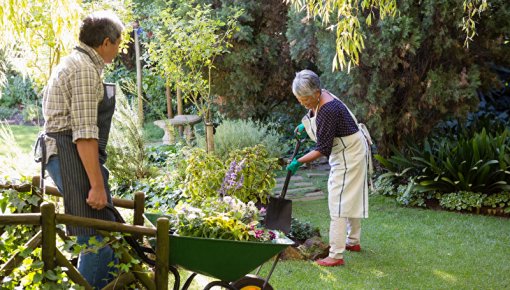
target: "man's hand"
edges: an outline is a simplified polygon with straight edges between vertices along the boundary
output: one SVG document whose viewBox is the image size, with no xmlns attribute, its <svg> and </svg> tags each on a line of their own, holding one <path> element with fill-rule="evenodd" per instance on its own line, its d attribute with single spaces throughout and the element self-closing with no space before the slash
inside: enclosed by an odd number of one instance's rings
<svg viewBox="0 0 510 290">
<path fill-rule="evenodd" d="M 104 208 L 106 206 L 107 202 L 107 196 L 104 187 L 96 189 L 92 188 L 89 190 L 88 197 L 86 201 L 88 205 L 92 207 L 93 209 L 100 210 Z"/>
<path fill-rule="evenodd" d="M 299 139 L 303 139 L 306 138 L 307 134 L 305 130 L 305 128 L 303 124 L 301 123 L 296 127 L 294 131 L 294 135 Z"/>
</svg>

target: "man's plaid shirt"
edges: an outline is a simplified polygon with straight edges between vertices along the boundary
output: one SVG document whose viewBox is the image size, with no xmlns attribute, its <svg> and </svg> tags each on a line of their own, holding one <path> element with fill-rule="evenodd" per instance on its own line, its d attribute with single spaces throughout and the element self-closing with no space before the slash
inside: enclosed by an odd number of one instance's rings
<svg viewBox="0 0 510 290">
<path fill-rule="evenodd" d="M 92 48 L 80 42 L 80 47 L 89 53 L 88 55 L 75 49 L 70 55 L 63 59 L 54 71 L 43 94 L 43 113 L 45 121 L 44 130 L 48 133 L 53 133 L 68 130 L 72 130 L 73 142 L 79 139 L 87 139 L 91 138 L 98 139 L 97 115 L 98 111 L 98 104 L 102 101 L 104 93 L 102 82 L 102 71 L 105 65 L 104 61 L 98 53 Z M 55 141 L 50 138 L 47 142 L 47 157 L 57 153 Z"/>
</svg>

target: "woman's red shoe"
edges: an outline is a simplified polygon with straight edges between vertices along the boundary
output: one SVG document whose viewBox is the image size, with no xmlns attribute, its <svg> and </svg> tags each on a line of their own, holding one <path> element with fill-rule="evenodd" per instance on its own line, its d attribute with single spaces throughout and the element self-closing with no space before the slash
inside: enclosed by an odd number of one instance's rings
<svg viewBox="0 0 510 290">
<path fill-rule="evenodd" d="M 317 260 L 316 263 L 321 266 L 330 267 L 339 266 L 344 265 L 344 260 L 342 259 L 332 259 L 324 258 L 326 259 Z"/>
</svg>

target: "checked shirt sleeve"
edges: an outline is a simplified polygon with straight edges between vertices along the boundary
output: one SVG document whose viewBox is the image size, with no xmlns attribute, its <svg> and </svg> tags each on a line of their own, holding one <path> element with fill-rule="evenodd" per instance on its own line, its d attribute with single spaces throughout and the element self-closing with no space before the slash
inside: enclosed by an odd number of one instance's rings
<svg viewBox="0 0 510 290">
<path fill-rule="evenodd" d="M 98 105 L 102 98 L 102 84 L 101 79 L 97 71 L 92 66 L 84 66 L 74 72 L 74 76 L 71 76 L 70 87 L 71 85 L 71 125 L 73 133 L 73 142 L 79 139 L 98 139 L 99 130 L 97 124 Z"/>
</svg>

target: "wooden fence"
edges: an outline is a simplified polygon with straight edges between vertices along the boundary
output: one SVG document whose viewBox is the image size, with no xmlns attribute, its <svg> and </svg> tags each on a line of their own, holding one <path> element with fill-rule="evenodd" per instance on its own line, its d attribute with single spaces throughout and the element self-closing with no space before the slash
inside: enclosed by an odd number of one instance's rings
<svg viewBox="0 0 510 290">
<path fill-rule="evenodd" d="M 145 288 L 150 289 L 168 289 L 168 278 L 169 268 L 169 221 L 165 218 L 158 219 L 156 229 L 143 226 L 144 200 L 144 193 L 138 192 L 132 200 L 112 198 L 114 206 L 133 210 L 133 225 L 56 213 L 54 203 L 45 202 L 32 208 L 32 213 L 17 213 L 0 215 L 0 235 L 2 234 L 4 225 L 32 225 L 40 228 L 37 234 L 25 244 L 25 248 L 32 249 L 42 246 L 41 258 L 44 263 L 44 271 L 51 270 L 58 266 L 67 268 L 66 274 L 72 281 L 88 290 L 93 289 L 61 252 L 56 246 L 56 239 L 57 235 L 65 240 L 69 239 L 62 230 L 56 227 L 60 224 L 94 228 L 107 237 L 112 232 L 127 233 L 141 239 L 145 236 L 151 236 L 156 237 L 156 264 L 153 271 L 146 271 L 139 265 L 132 265 L 132 271 L 121 274 L 102 289 L 120 289 L 138 280 Z M 6 262 L 0 266 L 0 281 L 18 267 L 23 259 L 18 251 Z M 34 177 L 31 186 L 12 187 L 18 191 L 23 192 L 34 191 L 38 189 L 39 177 Z M 122 248 L 117 250 L 121 253 L 120 263 L 129 263 L 133 260 L 128 250 Z M 61 197 L 60 192 L 54 187 L 45 187 L 46 194 Z"/>
</svg>

